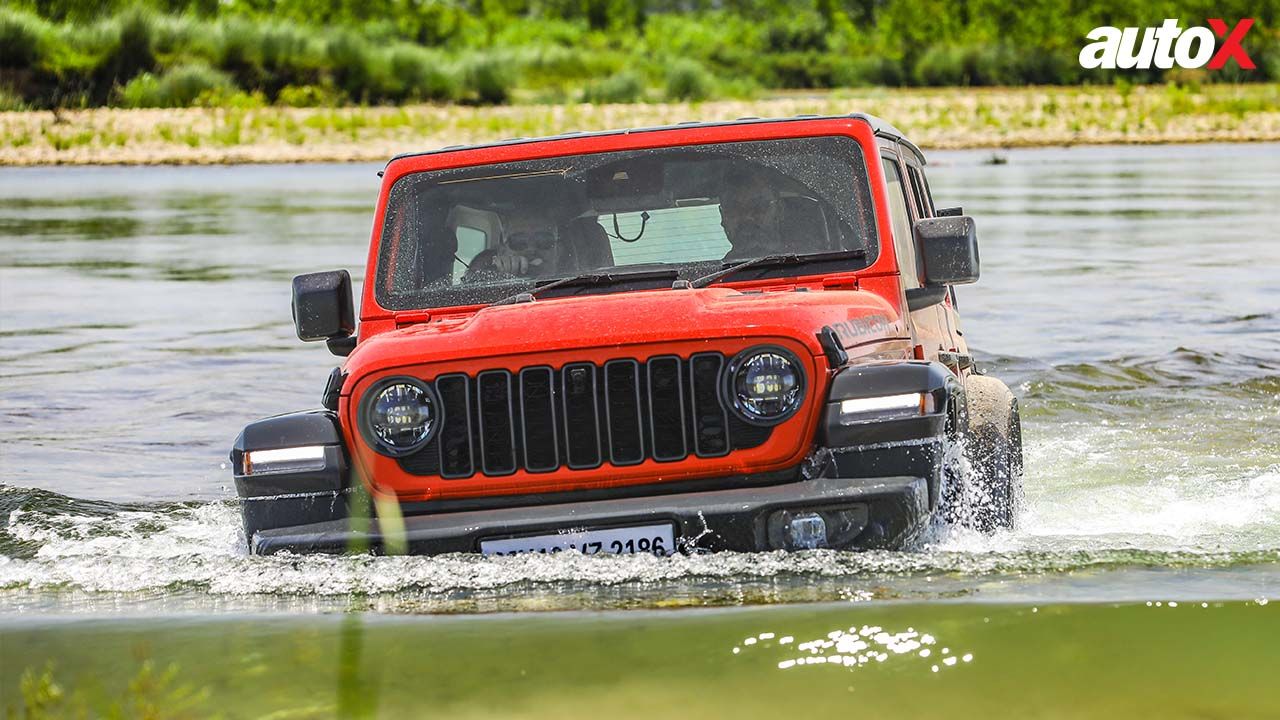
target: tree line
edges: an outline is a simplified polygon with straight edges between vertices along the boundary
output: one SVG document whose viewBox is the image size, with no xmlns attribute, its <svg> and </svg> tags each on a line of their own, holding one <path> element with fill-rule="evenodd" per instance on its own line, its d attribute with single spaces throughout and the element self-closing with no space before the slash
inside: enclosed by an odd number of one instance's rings
<svg viewBox="0 0 1280 720">
<path fill-rule="evenodd" d="M 0 12 L 0 109 L 103 106 L 160 107 L 265 103 L 323 105 L 423 102 L 621 102 L 746 97 L 768 90 L 867 86 L 968 86 L 1095 83 L 1265 81 L 1280 80 L 1280 0 L 1243 1 L 1085 0 L 527 0 L 12 0 Z M 1113 71 L 1083 70 L 1076 59 L 1088 32 L 1099 25 L 1153 26 L 1172 16 L 1187 25 L 1204 25 L 1207 18 L 1254 18 L 1255 25 L 1243 42 L 1257 69 Z"/>
</svg>

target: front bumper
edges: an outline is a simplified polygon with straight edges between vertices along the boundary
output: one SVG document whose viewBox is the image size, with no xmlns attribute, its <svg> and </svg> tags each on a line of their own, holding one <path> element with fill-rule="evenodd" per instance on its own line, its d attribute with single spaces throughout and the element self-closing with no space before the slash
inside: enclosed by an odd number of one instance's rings
<svg viewBox="0 0 1280 720">
<path fill-rule="evenodd" d="M 253 553 L 268 554 L 281 551 L 340 553 L 352 548 L 369 548 L 379 552 L 385 545 L 400 546 L 415 554 L 479 553 L 481 539 L 553 534 L 572 530 L 649 525 L 667 522 L 674 524 L 678 547 L 686 551 L 757 551 L 784 549 L 775 528 L 779 511 L 808 512 L 846 511 L 840 515 L 856 526 L 841 528 L 846 541 L 840 549 L 899 547 L 917 533 L 929 516 L 929 482 L 923 477 L 893 476 L 877 478 L 820 478 L 770 486 L 534 506 L 434 514 L 404 517 L 403 536 L 385 538 L 375 519 L 367 530 L 354 530 L 352 521 L 344 519 L 260 531 L 250 540 Z"/>
</svg>

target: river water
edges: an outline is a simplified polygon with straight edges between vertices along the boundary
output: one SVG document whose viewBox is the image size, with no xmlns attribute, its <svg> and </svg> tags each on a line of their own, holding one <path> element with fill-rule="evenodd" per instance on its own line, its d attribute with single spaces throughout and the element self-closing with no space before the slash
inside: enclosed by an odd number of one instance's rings
<svg viewBox="0 0 1280 720">
<path fill-rule="evenodd" d="M 1139 708 L 1133 687 L 1160 674 L 1182 687 L 1141 714 L 1273 716 L 1280 712 L 1280 692 L 1254 675 L 1277 666 L 1280 619 L 1266 600 L 1280 597 L 1280 257 L 1275 214 L 1280 205 L 1280 145 L 1205 145 L 1022 150 L 932 153 L 929 177 L 939 205 L 960 205 L 978 220 L 984 277 L 958 293 L 965 331 L 981 362 L 1008 382 L 1022 401 L 1026 450 L 1026 507 L 1017 529 L 990 537 L 941 530 L 907 552 L 627 557 L 413 558 L 246 556 L 225 455 L 240 426 L 258 417 L 317 405 L 333 357 L 292 337 L 288 281 L 295 273 L 344 267 L 361 279 L 378 179 L 370 165 L 0 169 L 0 702 L 10 709 L 38 701 L 43 669 L 64 691 L 58 708 L 103 708 L 118 686 L 151 688 L 161 706 L 240 718 L 291 708 L 300 717 L 396 715 L 420 701 L 462 716 L 562 715 L 575 709 L 557 691 L 581 688 L 592 710 L 637 717 L 680 708 L 773 715 L 806 696 L 819 708 L 854 708 L 874 697 L 894 698 L 899 716 L 924 716 L 942 694 L 973 713 L 990 711 L 1001 688 L 1053 678 L 1043 697 L 998 707 L 1047 717 L 1130 716 Z M 1129 687 L 1080 706 L 1069 699 L 1073 682 Z M 420 688 L 397 674 L 414 662 L 438 668 L 443 683 Z M 306 683 L 273 685 L 280 664 L 310 668 Z M 253 703 L 223 704 L 226 687 L 262 687 Z M 950 651 L 902 650 L 929 629 Z M 804 657 L 867 657 L 837 663 L 814 676 Z M 567 678 L 539 660 L 547 648 L 565 658 Z M 215 671 L 204 664 L 209 652 L 233 658 Z"/>
</svg>

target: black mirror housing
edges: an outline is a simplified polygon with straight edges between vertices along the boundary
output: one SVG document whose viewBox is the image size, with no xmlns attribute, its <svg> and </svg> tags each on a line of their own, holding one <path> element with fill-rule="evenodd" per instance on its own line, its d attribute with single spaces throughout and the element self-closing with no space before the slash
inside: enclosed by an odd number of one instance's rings
<svg viewBox="0 0 1280 720">
<path fill-rule="evenodd" d="M 350 337 L 355 329 L 355 324 L 351 278 L 346 269 L 299 275 L 292 280 L 292 310 L 297 336 L 303 341 L 336 340 Z"/>
<path fill-rule="evenodd" d="M 950 285 L 975 283 L 979 278 L 980 266 L 974 219 L 967 216 L 926 218 L 917 221 L 914 226 L 914 234 L 921 260 L 921 278 L 925 287 L 942 287 Z"/>
</svg>

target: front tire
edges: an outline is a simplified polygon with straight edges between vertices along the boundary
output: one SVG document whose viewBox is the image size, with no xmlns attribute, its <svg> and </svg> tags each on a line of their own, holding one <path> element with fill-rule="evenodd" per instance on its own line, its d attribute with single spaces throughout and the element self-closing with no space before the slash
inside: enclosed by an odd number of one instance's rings
<svg viewBox="0 0 1280 720">
<path fill-rule="evenodd" d="M 965 442 L 970 471 L 957 488 L 960 510 L 957 514 L 961 524 L 986 533 L 1013 528 L 1021 501 L 1023 474 L 1022 444 L 1020 414 L 1017 401 L 1004 383 L 993 377 L 972 374 L 965 382 L 968 414 Z"/>
</svg>

